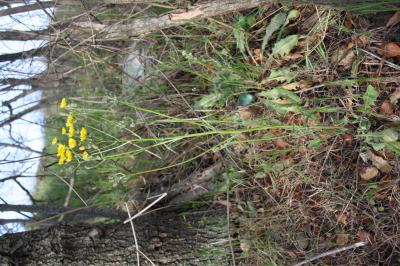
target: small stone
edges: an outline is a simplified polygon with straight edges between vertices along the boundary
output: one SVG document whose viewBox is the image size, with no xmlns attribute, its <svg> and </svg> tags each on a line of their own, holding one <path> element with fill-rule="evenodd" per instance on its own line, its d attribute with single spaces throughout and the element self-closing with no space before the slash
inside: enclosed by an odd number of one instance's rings
<svg viewBox="0 0 400 266">
<path fill-rule="evenodd" d="M 360 176 L 362 180 L 368 181 L 378 176 L 379 172 L 377 168 L 373 167 L 367 167 L 360 172 Z"/>
</svg>

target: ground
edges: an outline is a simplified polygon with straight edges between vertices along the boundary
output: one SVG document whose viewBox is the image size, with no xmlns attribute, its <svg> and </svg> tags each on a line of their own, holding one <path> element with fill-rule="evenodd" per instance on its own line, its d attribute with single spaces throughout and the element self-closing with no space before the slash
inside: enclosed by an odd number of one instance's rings
<svg viewBox="0 0 400 266">
<path fill-rule="evenodd" d="M 148 47 L 148 76 L 140 80 L 135 88 L 122 87 L 122 73 L 117 69 L 130 42 L 120 42 L 80 53 L 70 63 L 77 64 L 85 63 L 89 67 L 75 76 L 75 83 L 81 90 L 67 98 L 68 108 L 56 111 L 50 122 L 57 130 L 46 131 L 50 151 L 56 148 L 49 143 L 54 135 L 65 142 L 67 138 L 59 132 L 68 113 L 74 113 L 76 128 L 87 127 L 88 139 L 78 143 L 90 153 L 89 161 L 82 159 L 83 150 L 74 149 L 75 159 L 70 163 L 48 167 L 68 180 L 74 179 L 76 191 L 71 200 L 71 206 L 82 206 L 82 198 L 88 203 L 102 206 L 122 208 L 133 187 L 142 187 L 149 193 L 160 187 L 168 187 L 192 173 L 222 161 L 225 169 L 213 179 L 213 188 L 202 199 L 190 202 L 192 207 L 217 204 L 229 209 L 233 243 L 237 250 L 234 263 L 244 265 L 289 265 L 333 249 L 361 242 L 366 245 L 317 260 L 314 265 L 400 265 L 399 234 L 400 210 L 399 161 L 399 119 L 400 78 L 399 15 L 392 10 L 376 14 L 371 9 L 346 11 L 308 5 L 285 6 L 274 4 L 222 17 L 217 17 L 146 35 L 139 41 Z M 46 200 L 63 204 L 69 188 L 53 178 L 44 180 L 36 195 Z"/>
</svg>

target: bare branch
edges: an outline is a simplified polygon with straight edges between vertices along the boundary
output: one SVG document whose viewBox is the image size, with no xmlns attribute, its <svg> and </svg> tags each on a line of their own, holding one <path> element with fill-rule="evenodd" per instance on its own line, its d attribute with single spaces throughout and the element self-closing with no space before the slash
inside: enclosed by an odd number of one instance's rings
<svg viewBox="0 0 400 266">
<path fill-rule="evenodd" d="M 46 1 L 38 3 L 24 5 L 0 10 L 0 17 L 2 16 L 13 15 L 15 14 L 27 12 L 41 9 L 50 8 L 55 6 L 55 2 L 53 1 Z"/>
</svg>

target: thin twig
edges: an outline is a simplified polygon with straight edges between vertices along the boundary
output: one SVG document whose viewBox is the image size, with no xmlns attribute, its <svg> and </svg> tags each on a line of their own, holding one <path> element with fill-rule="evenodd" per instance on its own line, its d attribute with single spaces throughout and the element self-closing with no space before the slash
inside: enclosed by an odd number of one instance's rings
<svg viewBox="0 0 400 266">
<path fill-rule="evenodd" d="M 314 256 L 309 259 L 305 260 L 294 265 L 292 266 L 299 266 L 304 265 L 313 261 L 324 257 L 329 256 L 345 251 L 356 248 L 364 246 L 368 243 L 366 242 L 357 242 L 355 244 L 332 250 L 327 252 L 322 253 L 318 255 Z"/>
<path fill-rule="evenodd" d="M 385 63 L 389 66 L 397 70 L 400 70 L 400 66 L 397 65 L 376 55 L 368 51 L 361 48 L 358 49 L 369 55 L 379 60 L 380 60 Z"/>
<path fill-rule="evenodd" d="M 133 221 L 131 220 L 130 221 L 132 232 L 134 239 L 136 249 L 137 261 L 137 265 L 140 266 L 140 262 L 139 249 L 138 243 L 135 230 L 134 227 Z M 126 202 L 125 203 L 125 204 L 129 219 L 131 219 L 131 217 L 130 211 L 128 206 Z"/>
<path fill-rule="evenodd" d="M 128 219 L 123 222 L 125 224 L 133 220 L 141 215 L 150 208 L 166 196 L 167 196 L 167 193 L 162 193 L 164 194 L 161 194 L 158 198 L 143 209 L 137 213 L 137 214 L 132 217 Z"/>
<path fill-rule="evenodd" d="M 76 168 L 74 172 L 74 173 L 70 180 L 69 185 L 69 187 L 66 198 L 65 197 L 64 207 L 68 207 L 72 194 L 75 181 L 76 172 Z M 62 215 L 58 220 L 58 221 L 62 221 L 64 219 L 64 215 Z"/>
</svg>

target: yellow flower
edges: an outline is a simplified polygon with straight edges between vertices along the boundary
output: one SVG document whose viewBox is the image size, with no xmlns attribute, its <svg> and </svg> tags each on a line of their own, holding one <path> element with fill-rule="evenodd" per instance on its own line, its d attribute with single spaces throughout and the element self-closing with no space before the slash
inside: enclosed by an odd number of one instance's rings
<svg viewBox="0 0 400 266">
<path fill-rule="evenodd" d="M 87 138 L 87 129 L 84 127 L 82 127 L 80 131 L 80 139 L 81 141 L 85 141 Z"/>
<path fill-rule="evenodd" d="M 57 137 L 55 137 L 53 138 L 51 143 L 54 145 L 57 144 L 58 140 L 57 141 Z"/>
<path fill-rule="evenodd" d="M 66 157 L 66 150 L 67 150 L 65 145 L 63 144 L 59 144 L 57 148 L 57 157 L 59 158 L 58 163 L 58 164 L 63 165 L 65 163 Z"/>
<path fill-rule="evenodd" d="M 71 112 L 67 117 L 66 124 L 67 127 L 73 126 L 74 120 L 74 116 Z"/>
<path fill-rule="evenodd" d="M 66 98 L 63 98 L 60 103 L 60 108 L 63 109 L 67 107 L 67 102 Z"/>
<path fill-rule="evenodd" d="M 63 135 L 67 134 L 66 128 L 64 126 L 61 130 L 61 131 Z"/>
<path fill-rule="evenodd" d="M 80 151 L 84 151 L 85 150 L 85 146 L 80 146 L 79 149 Z"/>
<path fill-rule="evenodd" d="M 77 141 L 74 139 L 73 138 L 69 138 L 68 143 L 68 144 L 70 148 L 75 148 L 77 145 Z"/>
<path fill-rule="evenodd" d="M 82 157 L 85 161 L 86 160 L 89 158 L 89 153 L 86 151 L 84 151 L 82 155 Z"/>
<path fill-rule="evenodd" d="M 65 155 L 63 155 L 63 156 L 59 158 L 58 163 L 59 165 L 63 165 L 64 164 L 66 159 Z"/>
<path fill-rule="evenodd" d="M 69 137 L 73 137 L 75 133 L 75 128 L 73 124 L 69 126 L 69 130 L 68 135 Z"/>
<path fill-rule="evenodd" d="M 65 155 L 66 147 L 66 145 L 62 144 L 58 144 L 57 151 L 57 157 L 61 158 L 61 157 Z"/>
<path fill-rule="evenodd" d="M 73 157 L 73 153 L 69 150 L 66 150 L 65 157 L 66 155 L 66 161 L 68 162 L 72 161 Z"/>
</svg>

